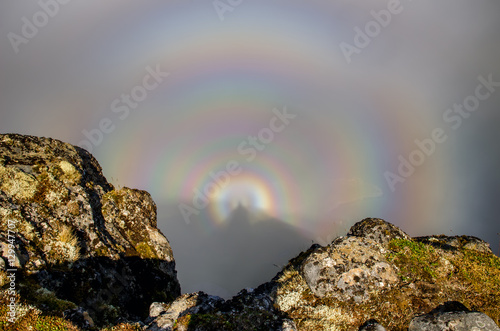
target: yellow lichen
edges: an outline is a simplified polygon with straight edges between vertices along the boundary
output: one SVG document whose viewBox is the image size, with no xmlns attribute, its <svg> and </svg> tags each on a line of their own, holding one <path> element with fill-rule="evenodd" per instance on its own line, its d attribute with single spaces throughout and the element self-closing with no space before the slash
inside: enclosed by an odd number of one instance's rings
<svg viewBox="0 0 500 331">
<path fill-rule="evenodd" d="M 28 200 L 32 198 L 35 194 L 37 187 L 37 180 L 31 175 L 25 173 L 19 169 L 15 167 L 8 167 L 0 166 L 0 189 L 15 199 L 20 200 Z"/>
<path fill-rule="evenodd" d="M 141 258 L 145 258 L 152 259 L 157 258 L 157 255 L 154 249 L 149 245 L 145 242 L 139 242 L 135 247 L 136 251 L 138 252 Z"/>
<path fill-rule="evenodd" d="M 58 167 L 62 170 L 63 174 L 61 177 L 62 180 L 65 181 L 69 182 L 70 184 L 77 185 L 80 183 L 81 179 L 81 175 L 79 171 L 70 163 L 64 160 L 60 162 L 59 161 Z"/>
<path fill-rule="evenodd" d="M 0 287 L 2 287 L 10 281 L 6 272 L 5 271 L 0 269 Z"/>
</svg>

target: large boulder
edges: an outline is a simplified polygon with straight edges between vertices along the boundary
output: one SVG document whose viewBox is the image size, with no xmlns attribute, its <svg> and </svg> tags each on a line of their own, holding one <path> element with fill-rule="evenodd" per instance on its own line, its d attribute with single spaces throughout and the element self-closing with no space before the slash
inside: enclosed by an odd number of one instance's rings
<svg viewBox="0 0 500 331">
<path fill-rule="evenodd" d="M 116 189 L 106 180 L 98 163 L 90 153 L 78 147 L 52 139 L 12 134 L 0 135 L 0 248 L 4 267 L 0 272 L 0 286 L 7 283 L 5 268 L 14 267 L 18 269 L 19 288 L 22 298 L 44 310 L 55 310 L 60 300 L 70 303 L 67 308 L 82 307 L 97 325 L 108 323 L 119 319 L 137 319 L 147 317 L 149 304 L 154 301 L 171 301 L 180 294 L 180 287 L 177 279 L 173 254 L 167 238 L 157 229 L 155 203 L 147 192 L 126 188 Z M 42 292 L 54 300 L 40 299 Z"/>
<path fill-rule="evenodd" d="M 400 281 L 397 268 L 388 262 L 385 255 L 386 247 L 391 239 L 398 238 L 408 238 L 410 237 L 393 225 L 378 219 L 367 219 L 353 226 L 346 237 L 341 237 L 335 240 L 329 245 L 316 250 L 304 261 L 302 268 L 302 274 L 311 291 L 318 297 L 323 298 L 327 296 L 332 296 L 342 301 L 348 301 L 363 302 L 369 300 L 370 296 L 397 285 Z"/>
</svg>

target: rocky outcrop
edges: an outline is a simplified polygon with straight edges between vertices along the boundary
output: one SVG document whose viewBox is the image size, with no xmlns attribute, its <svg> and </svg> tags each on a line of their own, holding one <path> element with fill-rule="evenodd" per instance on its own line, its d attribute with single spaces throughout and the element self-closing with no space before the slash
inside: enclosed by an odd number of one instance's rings
<svg viewBox="0 0 500 331">
<path fill-rule="evenodd" d="M 153 301 L 171 301 L 180 294 L 180 288 L 176 275 L 174 258 L 168 241 L 156 227 L 156 205 L 147 192 L 127 188 L 115 189 L 104 177 L 97 161 L 83 149 L 52 139 L 10 134 L 0 136 L 0 243 L 2 250 L 0 261 L 7 267 L 17 268 L 18 289 L 25 300 L 34 304 L 43 311 L 60 310 L 62 301 L 68 309 L 83 310 L 98 325 L 122 319 L 137 319 L 147 317 L 149 304 Z M 0 271 L 0 281 L 3 286 L 8 281 L 5 269 Z"/>
<path fill-rule="evenodd" d="M 459 301 L 481 313 L 467 313 L 467 318 L 482 325 L 487 325 L 486 320 L 498 325 L 500 314 L 497 308 L 500 304 L 500 259 L 484 250 L 488 245 L 476 238 L 463 237 L 456 246 L 445 246 L 412 238 L 395 226 L 380 219 L 365 219 L 355 224 L 345 237 L 340 237 L 323 247 L 316 244 L 292 260 L 271 281 L 256 288 L 244 290 L 232 299 L 220 304 L 214 304 L 212 310 L 205 305 L 202 313 L 196 313 L 193 306 L 178 316 L 177 323 L 189 324 L 189 330 L 318 330 L 406 330 L 411 324 L 420 327 L 422 315 L 430 313 L 437 305 L 450 301 Z M 183 330 L 181 326 L 174 323 L 173 330 Z M 439 236 L 448 242 L 455 240 Z"/>
<path fill-rule="evenodd" d="M 314 246 L 287 265 L 279 278 L 275 296 L 275 303 L 281 312 L 293 318 L 299 330 L 320 329 L 333 329 L 348 330 L 357 329 L 367 321 L 376 319 L 380 323 L 376 326 L 389 329 L 407 329 L 413 317 L 430 312 L 438 304 L 449 301 L 459 301 L 468 306 L 487 314 L 499 323 L 500 313 L 496 307 L 500 306 L 500 259 L 484 249 L 488 244 L 476 238 L 465 237 L 455 246 L 442 246 L 415 240 L 393 225 L 379 219 L 366 219 L 352 226 L 347 236 L 338 238 L 326 247 Z"/>
<path fill-rule="evenodd" d="M 478 238 L 467 236 L 448 237 L 443 235 L 412 238 L 397 227 L 381 219 L 369 218 L 356 223 L 346 235 L 335 239 L 325 247 L 315 244 L 294 258 L 272 279 L 254 289 L 244 289 L 231 299 L 226 300 L 200 292 L 180 295 L 172 251 L 167 240 L 156 227 L 156 205 L 147 192 L 125 188 L 117 189 L 107 182 L 96 160 L 88 153 L 80 148 L 51 139 L 17 135 L 0 135 L 0 307 L 7 307 L 13 297 L 17 303 L 15 311 L 17 321 L 13 324 L 2 324 L 9 315 L 9 309 L 0 309 L 0 327 L 7 325 L 7 330 L 27 330 L 37 325 L 49 330 L 95 330 L 105 324 L 123 323 L 108 330 L 187 330 L 191 331 L 224 330 L 404 330 L 463 329 L 498 330 L 500 320 L 500 259 L 492 254 L 488 244 Z"/>
<path fill-rule="evenodd" d="M 273 306 L 273 299 L 269 297 L 270 285 L 266 283 L 258 288 L 242 290 L 238 295 L 226 301 L 218 297 L 208 295 L 202 292 L 184 294 L 171 304 L 153 303 L 150 308 L 150 316 L 146 321 L 148 331 L 170 331 L 174 330 L 183 331 L 224 330 L 264 330 L 297 331 L 294 321 L 288 318 Z"/>
</svg>

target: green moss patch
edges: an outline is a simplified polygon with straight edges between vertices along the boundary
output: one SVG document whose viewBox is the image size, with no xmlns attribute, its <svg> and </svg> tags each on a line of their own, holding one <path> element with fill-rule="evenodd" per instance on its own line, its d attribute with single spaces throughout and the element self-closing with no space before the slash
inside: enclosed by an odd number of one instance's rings
<svg viewBox="0 0 500 331">
<path fill-rule="evenodd" d="M 433 247 L 429 245 L 411 240 L 399 239 L 394 239 L 389 244 L 389 249 L 391 250 L 386 257 L 389 262 L 393 262 L 400 270 L 400 275 L 403 281 L 411 282 L 420 280 L 433 282 L 437 277 L 436 269 L 439 265 L 439 256 Z"/>
<path fill-rule="evenodd" d="M 387 255 L 388 260 L 393 262 L 401 271 L 400 276 L 404 282 L 411 282 L 417 288 L 413 291 L 422 295 L 410 297 L 411 311 L 419 311 L 427 307 L 433 307 L 445 301 L 459 301 L 471 310 L 477 310 L 485 313 L 500 325 L 500 269 L 500 259 L 493 254 L 464 248 L 442 249 L 430 243 L 423 243 L 410 240 L 402 240 L 398 239 L 390 242 L 389 247 L 391 251 Z"/>
</svg>

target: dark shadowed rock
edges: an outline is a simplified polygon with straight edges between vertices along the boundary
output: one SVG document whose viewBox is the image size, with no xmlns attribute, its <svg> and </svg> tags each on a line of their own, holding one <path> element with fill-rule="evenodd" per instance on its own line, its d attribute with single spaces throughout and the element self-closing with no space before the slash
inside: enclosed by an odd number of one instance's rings
<svg viewBox="0 0 500 331">
<path fill-rule="evenodd" d="M 466 312 L 470 311 L 466 306 L 459 302 L 455 301 L 448 301 L 438 306 L 432 310 L 429 314 L 435 315 L 440 313 L 451 312 Z"/>
<path fill-rule="evenodd" d="M 81 328 L 85 329 L 89 328 L 94 327 L 94 323 L 92 319 L 87 311 L 81 307 L 77 307 L 77 308 L 64 311 L 63 314 L 64 318 L 70 321 L 74 324 Z"/>
<path fill-rule="evenodd" d="M 262 285 L 255 289 L 247 289 L 243 290 L 230 300 L 225 301 L 218 297 L 210 296 L 202 292 L 184 294 L 170 304 L 158 303 L 151 304 L 150 316 L 146 321 L 148 331 L 184 330 L 195 331 L 218 331 L 253 330 L 298 331 L 297 326 L 293 320 L 280 312 L 275 306 L 273 296 L 277 284 L 273 281 Z"/>
<path fill-rule="evenodd" d="M 375 320 L 373 319 L 366 321 L 361 327 L 360 325 L 359 331 L 386 331 L 386 329 Z"/>
<path fill-rule="evenodd" d="M 151 301 L 171 301 L 180 294 L 180 288 L 176 275 L 174 258 L 168 241 L 156 227 L 156 205 L 147 192 L 125 188 L 116 190 L 104 177 L 97 161 L 86 150 L 52 139 L 10 134 L 0 136 L 0 244 L 4 261 L 9 265 L 23 270 L 19 277 L 19 289 L 26 300 L 48 311 L 59 305 L 58 299 L 84 308 L 96 324 L 112 322 L 118 318 L 127 319 L 145 318 Z M 15 234 L 15 255 L 9 260 L 9 229 Z M 43 300 L 35 293 L 49 293 L 52 301 Z M 2 268 L 0 272 L 1 285 L 6 283 L 5 272 Z"/>
</svg>

